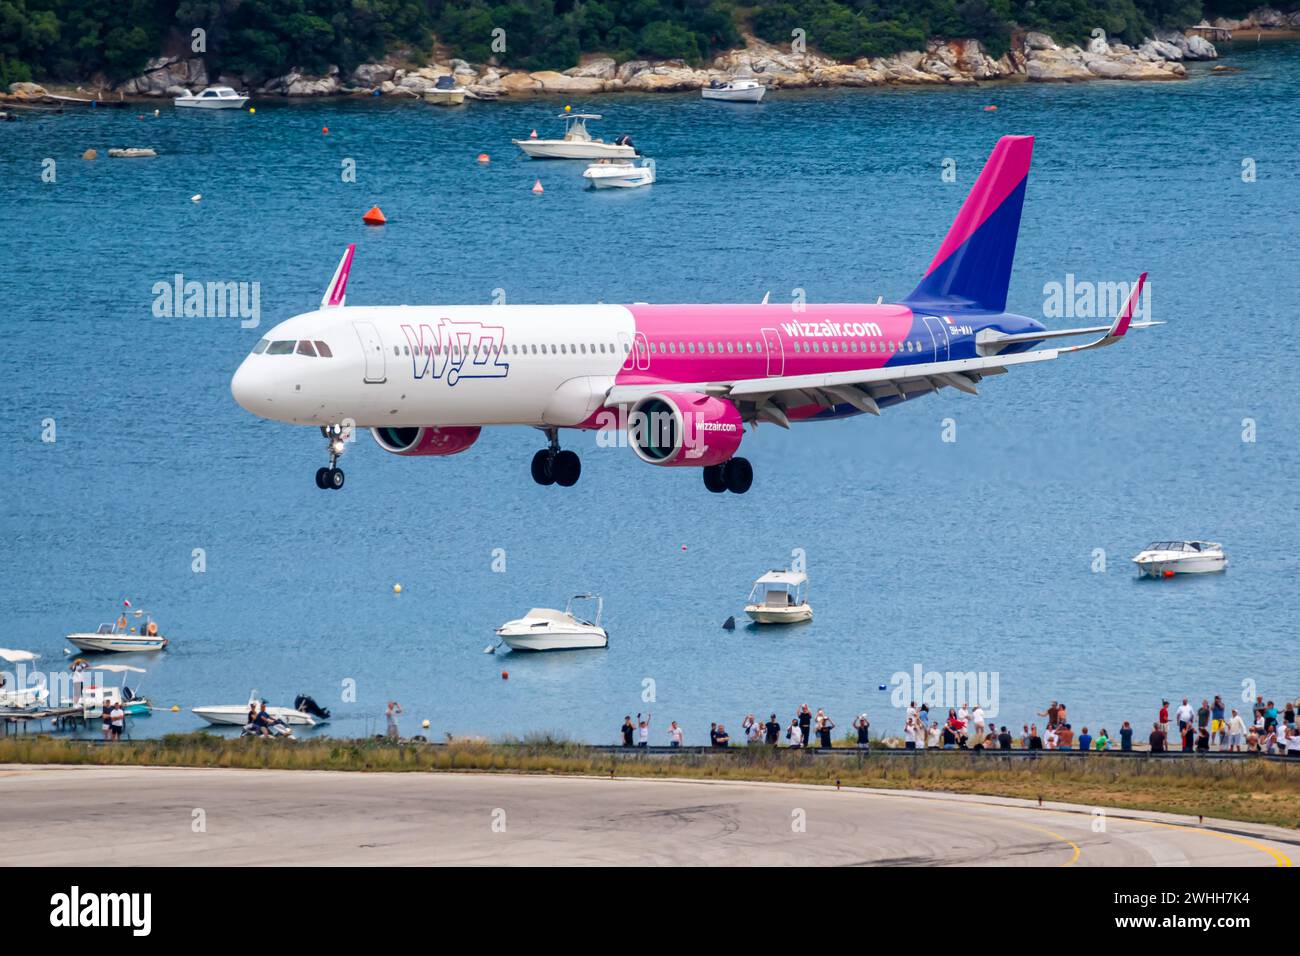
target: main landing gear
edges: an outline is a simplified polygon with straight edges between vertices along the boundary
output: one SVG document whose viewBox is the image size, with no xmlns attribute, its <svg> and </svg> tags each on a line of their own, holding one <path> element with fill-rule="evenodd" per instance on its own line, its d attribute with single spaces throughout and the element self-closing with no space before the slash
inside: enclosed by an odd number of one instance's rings
<svg viewBox="0 0 1300 956">
<path fill-rule="evenodd" d="M 330 463 L 328 467 L 319 468 L 316 473 L 316 483 L 318 488 L 338 490 L 343 487 L 345 480 L 344 472 L 337 465 L 338 458 L 342 455 L 346 447 L 343 426 L 331 425 L 321 427 L 321 433 L 327 440 L 327 446 Z"/>
<path fill-rule="evenodd" d="M 531 473 L 534 481 L 540 485 L 548 485 L 557 484 L 563 487 L 572 487 L 578 480 L 581 473 L 581 460 L 575 452 L 559 448 L 558 429 L 549 428 L 545 430 L 548 440 L 548 447 L 537 452 L 531 461 Z"/>
<path fill-rule="evenodd" d="M 702 469 L 705 487 L 711 492 L 720 493 L 727 491 L 737 494 L 744 494 L 749 490 L 753 482 L 753 469 L 746 458 L 736 457 L 718 465 L 708 466 Z"/>
</svg>

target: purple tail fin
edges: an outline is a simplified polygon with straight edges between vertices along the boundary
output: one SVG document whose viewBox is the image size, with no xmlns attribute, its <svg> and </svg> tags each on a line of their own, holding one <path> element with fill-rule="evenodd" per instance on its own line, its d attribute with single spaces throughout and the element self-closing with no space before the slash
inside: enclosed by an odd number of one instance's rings
<svg viewBox="0 0 1300 956">
<path fill-rule="evenodd" d="M 959 212 L 921 282 L 904 302 L 916 310 L 940 312 L 979 311 L 1004 312 L 1034 140 L 1032 136 L 1004 136 L 999 140 Z"/>
</svg>

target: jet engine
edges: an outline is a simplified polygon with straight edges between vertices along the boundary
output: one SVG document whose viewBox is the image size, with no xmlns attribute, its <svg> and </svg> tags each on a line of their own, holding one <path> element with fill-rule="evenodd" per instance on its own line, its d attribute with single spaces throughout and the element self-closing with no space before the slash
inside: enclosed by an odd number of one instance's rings
<svg viewBox="0 0 1300 956">
<path fill-rule="evenodd" d="M 478 426 L 437 427 L 433 426 L 415 427 L 386 426 L 372 428 L 371 432 L 377 444 L 389 453 L 405 456 L 446 456 L 466 451 L 477 439 L 482 429 Z"/>
<path fill-rule="evenodd" d="M 664 391 L 647 396 L 632 406 L 628 421 L 629 441 L 638 457 L 648 463 L 663 466 L 685 466 L 706 467 L 719 465 L 733 458 L 743 437 L 743 422 L 737 409 L 731 402 L 700 393 Z"/>
</svg>

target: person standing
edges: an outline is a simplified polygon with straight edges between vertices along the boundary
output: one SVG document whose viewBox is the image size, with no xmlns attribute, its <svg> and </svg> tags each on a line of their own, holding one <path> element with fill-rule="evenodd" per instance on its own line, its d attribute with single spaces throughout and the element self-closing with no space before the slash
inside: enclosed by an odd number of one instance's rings
<svg viewBox="0 0 1300 956">
<path fill-rule="evenodd" d="M 1078 748 L 1080 751 L 1087 752 L 1090 750 L 1093 739 L 1085 725 L 1082 729 L 1077 739 L 1078 743 Z"/>
<path fill-rule="evenodd" d="M 399 730 L 397 717 L 403 713 L 401 706 L 397 701 L 391 700 L 387 704 L 386 715 L 386 734 L 389 739 L 395 741 L 399 739 Z"/>
<path fill-rule="evenodd" d="M 120 740 L 124 731 L 125 713 L 120 701 L 116 701 L 112 704 L 111 715 L 111 721 L 112 739 L 116 742 Z"/>
<path fill-rule="evenodd" d="M 820 741 L 819 745 L 821 749 L 831 749 L 833 745 L 832 740 L 831 733 L 836 726 L 833 720 L 827 716 L 823 710 L 819 709 L 817 713 L 816 722 Z"/>
<path fill-rule="evenodd" d="M 857 732 L 857 744 L 860 749 L 869 749 L 869 731 L 870 725 L 866 714 L 862 713 L 855 718 L 852 725 Z"/>
<path fill-rule="evenodd" d="M 634 743 L 634 738 L 635 728 L 631 719 L 631 715 L 626 715 L 624 722 L 621 728 L 622 742 L 622 746 L 626 748 L 631 748 Z"/>
<path fill-rule="evenodd" d="M 1191 725 L 1195 715 L 1186 697 L 1185 697 L 1176 712 L 1176 717 L 1178 724 L 1180 734 L 1185 736 L 1185 731 L 1187 727 Z"/>
<path fill-rule="evenodd" d="M 1246 736 L 1246 727 L 1243 719 L 1236 709 L 1233 709 L 1228 725 L 1228 751 L 1233 752 L 1240 752 Z"/>
<path fill-rule="evenodd" d="M 640 715 L 642 714 L 638 713 L 638 747 L 643 748 L 648 747 L 649 737 L 649 724 L 651 716 L 648 712 L 643 720 Z"/>
<path fill-rule="evenodd" d="M 1124 721 L 1121 727 L 1120 734 L 1120 738 L 1121 744 L 1120 748 L 1122 752 L 1130 752 L 1132 748 L 1133 729 L 1128 721 Z"/>
<path fill-rule="evenodd" d="M 769 746 L 777 746 L 780 733 L 780 725 L 774 712 L 764 726 L 765 736 L 764 743 Z"/>
<path fill-rule="evenodd" d="M 101 700 L 101 722 L 103 739 L 106 741 L 112 741 L 112 719 L 111 714 L 112 706 L 112 702 L 106 698 Z"/>
<path fill-rule="evenodd" d="M 729 735 L 726 731 L 724 725 L 719 723 L 716 727 L 712 736 L 712 745 L 716 747 L 727 748 L 730 743 L 730 739 Z"/>
<path fill-rule="evenodd" d="M 684 738 L 684 731 L 675 720 L 670 722 L 670 728 L 668 729 L 669 745 L 672 748 L 681 748 Z"/>
<path fill-rule="evenodd" d="M 1001 727 L 997 738 L 999 749 L 1003 751 L 1010 751 L 1013 747 L 1013 738 L 1005 725 Z"/>
<path fill-rule="evenodd" d="M 1197 723 L 1198 731 L 1204 730 L 1208 739 L 1210 732 L 1211 711 L 1208 699 L 1203 699 L 1201 704 L 1197 711 Z"/>
<path fill-rule="evenodd" d="M 1038 712 L 1036 716 L 1043 716 L 1047 718 L 1047 724 L 1046 729 L 1049 731 L 1054 730 L 1057 724 L 1059 712 L 1059 704 L 1054 699 L 1044 712 Z"/>
<path fill-rule="evenodd" d="M 1216 695 L 1211 706 L 1211 736 L 1221 750 L 1225 748 L 1227 733 L 1227 727 L 1225 719 L 1226 708 L 1221 696 Z"/>
<path fill-rule="evenodd" d="M 798 720 L 801 737 L 801 742 L 807 744 L 811 739 L 811 729 L 813 716 L 809 706 L 805 703 L 801 707 L 798 713 Z"/>
<path fill-rule="evenodd" d="M 787 739 L 791 748 L 801 748 L 803 743 L 803 737 L 798 718 L 794 718 L 787 729 L 786 734 Z"/>
<path fill-rule="evenodd" d="M 1158 717 L 1158 721 L 1167 739 L 1170 729 L 1169 701 L 1166 699 L 1162 699 L 1162 703 Z"/>
</svg>

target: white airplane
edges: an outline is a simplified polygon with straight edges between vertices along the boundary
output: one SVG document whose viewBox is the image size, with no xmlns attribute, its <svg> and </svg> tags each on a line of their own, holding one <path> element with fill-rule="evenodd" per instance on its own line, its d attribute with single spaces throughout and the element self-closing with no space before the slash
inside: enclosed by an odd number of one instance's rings
<svg viewBox="0 0 1300 956">
<path fill-rule="evenodd" d="M 582 471 L 577 454 L 559 447 L 559 429 L 625 428 L 636 456 L 650 465 L 700 467 L 708 491 L 743 493 L 752 485 L 752 467 L 738 452 L 746 424 L 799 422 L 870 413 L 947 387 L 975 395 L 981 379 L 1021 366 L 1115 343 L 1130 329 L 1159 323 L 1131 321 L 1146 275 L 1139 277 L 1119 314 L 1110 325 L 1051 331 L 1033 319 L 1004 310 L 1034 138 L 1010 135 L 1000 139 L 918 287 L 900 304 L 714 305 L 489 305 L 356 307 L 344 305 L 355 246 L 347 247 L 318 309 L 276 325 L 240 365 L 230 386 L 239 405 L 262 418 L 320 427 L 328 442 L 329 465 L 316 471 L 319 488 L 342 488 L 345 476 L 338 466 L 347 428 L 368 427 L 383 450 L 402 456 L 440 456 L 460 453 L 473 445 L 484 425 L 532 425 L 544 431 L 549 442 L 532 459 L 532 476 L 539 484 L 572 486 Z M 1077 335 L 1094 336 L 1086 344 L 1030 351 L 1044 340 Z"/>
</svg>

